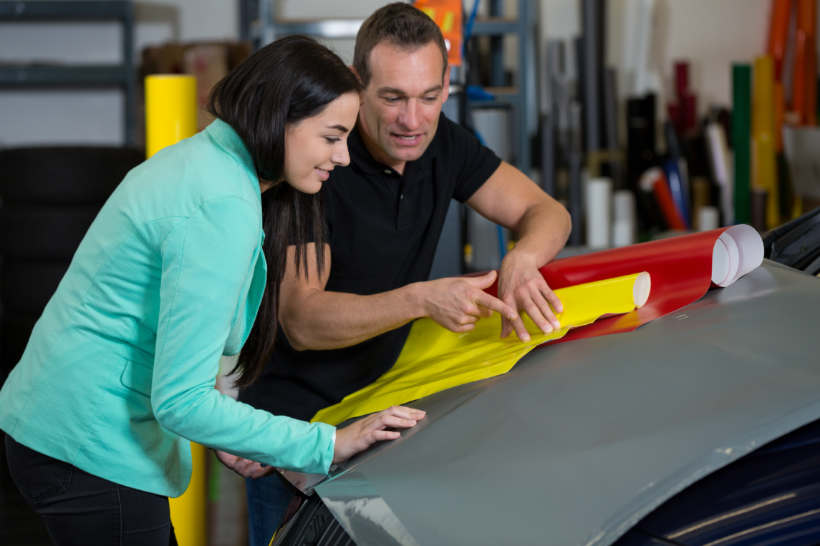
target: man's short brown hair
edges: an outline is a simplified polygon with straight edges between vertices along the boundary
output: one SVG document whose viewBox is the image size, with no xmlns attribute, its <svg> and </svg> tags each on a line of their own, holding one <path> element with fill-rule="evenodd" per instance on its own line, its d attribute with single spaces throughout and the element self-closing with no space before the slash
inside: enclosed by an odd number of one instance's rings
<svg viewBox="0 0 820 546">
<path fill-rule="evenodd" d="M 353 65 L 360 78 L 362 85 L 367 86 L 371 77 L 369 62 L 369 54 L 375 46 L 384 41 L 401 48 L 414 49 L 424 46 L 433 41 L 441 51 L 443 64 L 442 79 L 446 70 L 448 54 L 442 33 L 434 21 L 422 11 L 405 2 L 394 2 L 377 10 L 364 21 L 357 34 L 354 51 Z"/>
</svg>

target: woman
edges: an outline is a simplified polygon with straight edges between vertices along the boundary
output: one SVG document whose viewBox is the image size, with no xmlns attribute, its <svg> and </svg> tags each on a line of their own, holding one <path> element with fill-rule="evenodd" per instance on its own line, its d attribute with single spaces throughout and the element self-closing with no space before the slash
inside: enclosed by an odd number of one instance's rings
<svg viewBox="0 0 820 546">
<path fill-rule="evenodd" d="M 349 163 L 345 137 L 355 122 L 358 106 L 358 82 L 337 56 L 308 37 L 287 37 L 260 50 L 216 86 L 211 103 L 219 118 L 200 133 L 162 151 L 130 172 L 105 204 L 80 245 L 65 276 L 35 326 L 25 352 L 0 392 L 0 427 L 5 431 L 8 462 L 12 477 L 26 499 L 43 518 L 53 540 L 59 544 L 117 544 L 164 545 L 173 540 L 167 498 L 184 492 L 191 474 L 190 440 L 273 466 L 309 472 L 327 472 L 331 462 L 342 460 L 380 440 L 395 438 L 399 432 L 384 429 L 412 427 L 424 412 L 396 407 L 341 429 L 274 416 L 235 401 L 213 389 L 221 354 L 238 354 L 253 324 L 266 284 L 281 279 L 282 260 L 266 265 L 262 249 L 262 194 L 272 192 L 266 202 L 266 217 L 277 224 L 275 248 L 290 242 L 303 250 L 322 224 L 313 197 L 334 166 Z M 264 355 L 275 336 L 276 288 L 265 301 L 249 349 Z M 239 364 L 245 383 L 257 374 L 249 358 Z"/>
</svg>

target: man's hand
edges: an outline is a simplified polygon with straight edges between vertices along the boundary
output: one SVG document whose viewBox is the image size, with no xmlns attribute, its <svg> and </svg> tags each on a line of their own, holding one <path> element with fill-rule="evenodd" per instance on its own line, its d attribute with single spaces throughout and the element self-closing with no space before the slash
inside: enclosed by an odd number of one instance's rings
<svg viewBox="0 0 820 546">
<path fill-rule="evenodd" d="M 536 325 L 545 333 L 549 333 L 561 327 L 555 314 L 563 311 L 563 306 L 559 299 L 547 284 L 540 272 L 534 259 L 523 253 L 517 252 L 513 249 L 507 255 L 503 261 L 500 271 L 498 294 L 499 298 L 508 306 L 519 311 L 525 311 Z M 502 319 L 502 327 L 501 338 L 506 337 L 514 330 L 521 341 L 527 341 L 531 338 L 520 316 L 510 320 L 505 315 Z"/>
<path fill-rule="evenodd" d="M 425 314 L 439 324 L 454 332 L 465 332 L 473 329 L 476 321 L 483 317 L 488 317 L 495 311 L 499 312 L 504 320 L 520 320 L 514 307 L 505 302 L 486 293 L 484 289 L 492 285 L 496 277 L 496 271 L 491 271 L 483 275 L 474 277 L 453 277 L 433 280 L 425 282 L 424 308 Z"/>
<path fill-rule="evenodd" d="M 337 463 L 346 460 L 357 453 L 366 449 L 376 442 L 400 438 L 400 432 L 387 429 L 404 428 L 411 428 L 421 419 L 425 417 L 425 411 L 401 406 L 394 406 L 390 408 L 363 418 L 343 428 L 337 429 L 335 442 L 333 462 Z"/>
<path fill-rule="evenodd" d="M 258 478 L 270 474 L 275 470 L 274 467 L 263 465 L 257 462 L 247 459 L 219 450 L 214 450 L 219 461 L 225 466 L 239 475 L 245 478 Z"/>
</svg>

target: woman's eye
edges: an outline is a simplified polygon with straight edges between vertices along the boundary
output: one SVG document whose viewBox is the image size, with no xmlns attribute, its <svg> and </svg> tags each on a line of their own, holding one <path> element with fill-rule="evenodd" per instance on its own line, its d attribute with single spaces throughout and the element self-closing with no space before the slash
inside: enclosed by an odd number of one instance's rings
<svg viewBox="0 0 820 546">
<path fill-rule="evenodd" d="M 324 137 L 326 141 L 330 144 L 334 144 L 340 141 L 341 140 L 337 137 Z"/>
</svg>

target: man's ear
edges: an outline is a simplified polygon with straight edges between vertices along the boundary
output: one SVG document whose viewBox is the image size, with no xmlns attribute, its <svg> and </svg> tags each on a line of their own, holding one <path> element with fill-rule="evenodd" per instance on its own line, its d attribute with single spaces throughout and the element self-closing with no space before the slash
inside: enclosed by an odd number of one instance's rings
<svg viewBox="0 0 820 546">
<path fill-rule="evenodd" d="M 446 101 L 449 96 L 450 82 L 450 66 L 449 63 L 444 72 L 442 90 L 443 95 L 442 104 Z"/>
<path fill-rule="evenodd" d="M 363 89 L 364 85 L 361 76 L 353 65 L 349 65 L 349 69 L 353 72 Z"/>
</svg>

